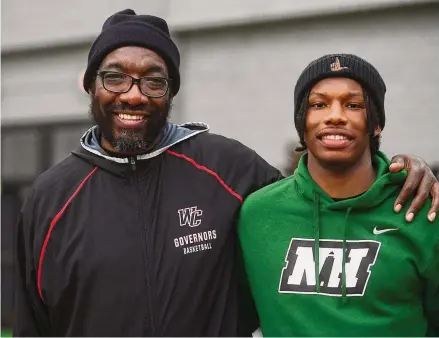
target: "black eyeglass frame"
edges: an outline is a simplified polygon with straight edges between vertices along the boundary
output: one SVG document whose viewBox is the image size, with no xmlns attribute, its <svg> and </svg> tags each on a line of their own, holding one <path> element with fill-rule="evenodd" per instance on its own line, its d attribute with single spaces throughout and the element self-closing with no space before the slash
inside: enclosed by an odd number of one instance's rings
<svg viewBox="0 0 439 338">
<path fill-rule="evenodd" d="M 122 72 L 110 71 L 98 71 L 97 74 L 101 79 L 102 84 L 104 88 L 105 89 L 110 92 L 118 94 L 126 93 L 130 91 L 134 84 L 136 84 L 142 94 L 150 98 L 159 98 L 164 96 L 167 94 L 172 83 L 172 79 L 162 77 L 152 76 L 146 76 L 138 78 L 136 78 L 128 74 Z M 123 91 L 118 91 L 110 90 L 106 88 L 104 78 L 106 74 L 118 74 L 127 76 L 132 79 L 131 80 L 131 84 L 127 90 Z M 157 96 L 144 93 L 140 85 L 141 80 L 145 78 L 148 79 L 158 79 L 163 80 L 165 81 L 167 86 L 165 92 L 161 95 Z"/>
</svg>

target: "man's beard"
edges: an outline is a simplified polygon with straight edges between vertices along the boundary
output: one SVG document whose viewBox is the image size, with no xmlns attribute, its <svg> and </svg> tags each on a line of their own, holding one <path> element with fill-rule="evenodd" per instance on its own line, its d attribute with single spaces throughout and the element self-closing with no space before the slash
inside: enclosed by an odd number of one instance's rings
<svg viewBox="0 0 439 338">
<path fill-rule="evenodd" d="M 101 134 L 105 139 L 113 147 L 116 152 L 126 154 L 136 154 L 148 152 L 154 145 L 167 122 L 169 117 L 171 106 L 170 100 L 168 98 L 163 112 L 156 108 L 150 108 L 146 105 L 131 106 L 125 103 L 121 103 L 116 105 L 109 104 L 104 106 L 101 111 L 99 100 L 94 96 L 91 101 L 89 113 L 92 119 L 97 125 Z M 124 129 L 116 127 L 114 121 L 115 116 L 114 111 L 122 111 L 129 114 L 131 110 L 134 114 L 142 112 L 147 116 L 145 121 L 143 127 L 135 129 Z"/>
</svg>

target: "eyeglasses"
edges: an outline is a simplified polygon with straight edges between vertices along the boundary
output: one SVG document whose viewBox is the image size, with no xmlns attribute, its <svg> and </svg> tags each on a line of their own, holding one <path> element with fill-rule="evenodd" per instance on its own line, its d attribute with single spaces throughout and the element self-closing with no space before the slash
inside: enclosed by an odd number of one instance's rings
<svg viewBox="0 0 439 338">
<path fill-rule="evenodd" d="M 125 93 L 131 90 L 133 85 L 137 84 L 142 94 L 151 98 L 156 98 L 163 97 L 168 92 L 171 79 L 160 77 L 155 77 L 147 76 L 139 78 L 135 78 L 129 75 L 128 74 L 110 71 L 101 71 L 96 74 L 101 77 L 103 87 L 107 90 L 114 93 Z"/>
</svg>

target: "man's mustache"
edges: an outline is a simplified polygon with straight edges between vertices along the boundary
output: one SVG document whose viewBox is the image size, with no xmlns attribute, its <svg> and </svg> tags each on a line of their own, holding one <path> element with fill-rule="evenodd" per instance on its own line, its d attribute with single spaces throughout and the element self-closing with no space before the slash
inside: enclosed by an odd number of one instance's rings
<svg viewBox="0 0 439 338">
<path fill-rule="evenodd" d="M 116 111 L 122 111 L 126 113 L 132 112 L 134 113 L 138 113 L 142 112 L 145 113 L 149 113 L 150 109 L 147 104 L 146 106 L 145 104 L 141 104 L 134 106 L 125 103 L 121 103 L 119 104 L 115 104 L 117 105 L 110 104 L 104 107 L 105 114 L 106 113 L 113 113 Z"/>
</svg>

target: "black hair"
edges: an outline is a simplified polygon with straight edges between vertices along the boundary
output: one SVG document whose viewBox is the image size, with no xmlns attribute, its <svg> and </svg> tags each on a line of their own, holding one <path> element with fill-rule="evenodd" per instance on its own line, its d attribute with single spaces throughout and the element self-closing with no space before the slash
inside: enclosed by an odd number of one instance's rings
<svg viewBox="0 0 439 338">
<path fill-rule="evenodd" d="M 379 125 L 379 115 L 377 107 L 375 104 L 373 99 L 368 95 L 367 91 L 363 89 L 364 95 L 364 99 L 366 107 L 367 123 L 368 132 L 369 136 L 370 148 L 371 155 L 375 155 L 378 151 L 380 147 L 381 141 L 381 134 L 375 135 L 375 130 Z"/>
</svg>

